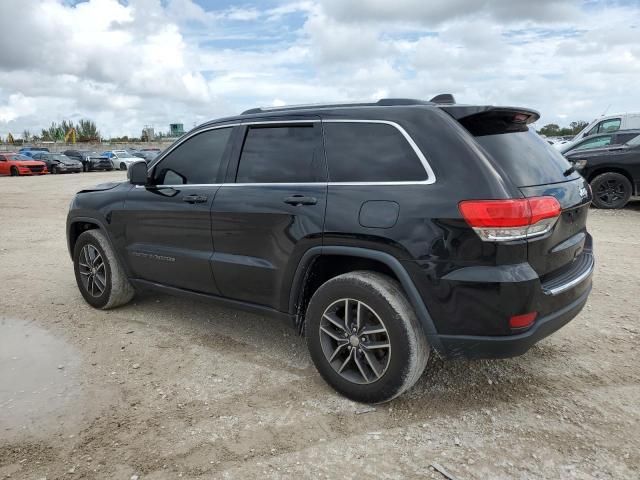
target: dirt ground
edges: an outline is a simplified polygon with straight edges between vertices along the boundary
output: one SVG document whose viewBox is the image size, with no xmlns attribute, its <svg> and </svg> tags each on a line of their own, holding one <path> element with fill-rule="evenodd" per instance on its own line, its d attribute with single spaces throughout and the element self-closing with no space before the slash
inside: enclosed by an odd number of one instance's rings
<svg viewBox="0 0 640 480">
<path fill-rule="evenodd" d="M 457 479 L 565 478 L 640 479 L 640 202 L 636 201 L 622 211 L 591 210 L 589 224 L 596 241 L 597 271 L 589 304 L 573 322 L 519 358 L 497 361 L 445 362 L 432 358 L 418 385 L 399 398 L 372 411 L 338 395 L 324 383 L 310 362 L 303 339 L 279 322 L 207 304 L 153 294 L 140 295 L 129 306 L 106 312 L 91 309 L 78 293 L 65 243 L 64 225 L 69 202 L 77 189 L 109 180 L 124 179 L 123 172 L 0 179 L 0 478 L 128 479 L 202 478 L 446 478 L 431 466 L 436 464 Z"/>
</svg>

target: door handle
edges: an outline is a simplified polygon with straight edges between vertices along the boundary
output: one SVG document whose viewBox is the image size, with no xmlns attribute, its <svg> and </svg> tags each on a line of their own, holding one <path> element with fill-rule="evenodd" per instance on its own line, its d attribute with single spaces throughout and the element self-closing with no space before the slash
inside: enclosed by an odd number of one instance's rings
<svg viewBox="0 0 640 480">
<path fill-rule="evenodd" d="M 302 195 L 292 195 L 284 199 L 284 203 L 296 206 L 305 205 L 313 205 L 317 204 L 317 199 L 314 197 L 309 197 Z"/>
<path fill-rule="evenodd" d="M 182 198 L 183 201 L 192 204 L 199 203 L 203 203 L 207 202 L 208 198 L 207 196 L 201 195 L 187 195 Z"/>
</svg>

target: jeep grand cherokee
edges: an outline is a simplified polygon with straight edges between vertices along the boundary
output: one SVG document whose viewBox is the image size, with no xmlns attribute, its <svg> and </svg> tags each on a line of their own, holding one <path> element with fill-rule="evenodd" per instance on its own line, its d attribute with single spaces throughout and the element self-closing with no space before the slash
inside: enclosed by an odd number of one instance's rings
<svg viewBox="0 0 640 480">
<path fill-rule="evenodd" d="M 372 103 L 253 109 L 243 114 L 206 123 L 183 136 L 147 166 L 143 161 L 130 166 L 128 182 L 107 184 L 77 193 L 71 205 L 67 223 L 68 243 L 80 292 L 88 303 L 103 310 L 128 303 L 137 289 L 147 288 L 223 304 L 290 321 L 306 338 L 312 359 L 324 379 L 345 397 L 364 402 L 385 402 L 404 392 L 421 376 L 431 351 L 445 357 L 485 358 L 517 356 L 571 320 L 583 308 L 590 292 L 593 267 L 592 241 L 585 224 L 592 195 L 583 177 L 527 125 L 538 119 L 538 112 L 525 108 L 458 105 L 447 95 L 428 101 L 388 99 Z"/>
</svg>

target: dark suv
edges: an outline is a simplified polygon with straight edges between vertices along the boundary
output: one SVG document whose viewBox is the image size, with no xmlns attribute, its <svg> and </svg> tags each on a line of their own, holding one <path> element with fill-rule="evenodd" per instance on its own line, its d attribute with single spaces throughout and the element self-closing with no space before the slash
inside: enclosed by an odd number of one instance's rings
<svg viewBox="0 0 640 480">
<path fill-rule="evenodd" d="M 591 236 L 585 230 L 591 195 L 587 184 L 563 157 L 527 126 L 540 115 L 525 108 L 455 105 L 450 97 L 439 96 L 432 102 L 398 99 L 367 103 L 248 110 L 242 115 L 203 124 L 182 137 L 150 164 L 134 163 L 128 171 L 129 182 L 104 184 L 78 193 L 69 208 L 67 234 L 78 286 L 89 305 L 105 309 L 128 303 L 137 289 L 146 288 L 219 303 L 286 320 L 306 335 L 310 354 L 322 377 L 339 392 L 359 402 L 388 402 L 411 386 L 422 374 L 431 350 L 444 357 L 487 358 L 517 356 L 574 318 L 587 302 L 594 264 Z"/>
<path fill-rule="evenodd" d="M 573 164 L 575 169 L 589 182 L 593 192 L 593 203 L 597 208 L 612 209 L 623 208 L 633 195 L 640 195 L 640 130 L 617 131 L 612 134 L 598 135 L 599 140 L 588 148 L 577 148 L 564 153 L 565 157 Z M 611 137 L 609 142 L 607 137 Z"/>
</svg>

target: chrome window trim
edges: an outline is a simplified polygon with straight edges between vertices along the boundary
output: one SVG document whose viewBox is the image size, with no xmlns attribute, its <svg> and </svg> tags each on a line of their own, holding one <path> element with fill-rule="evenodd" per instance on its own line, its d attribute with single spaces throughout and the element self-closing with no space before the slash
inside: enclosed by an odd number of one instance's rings
<svg viewBox="0 0 640 480">
<path fill-rule="evenodd" d="M 389 125 L 397 129 L 409 144 L 420 161 L 427 175 L 427 179 L 420 181 L 361 182 L 300 182 L 296 183 L 284 182 L 262 183 L 238 183 L 202 184 L 156 185 L 155 188 L 160 188 L 218 186 L 266 186 L 275 185 L 288 186 L 311 185 L 346 186 L 399 185 L 428 185 L 436 182 L 436 177 L 426 157 L 412 138 L 401 125 L 393 121 L 373 119 L 319 119 L 281 120 L 255 121 L 248 120 L 236 123 L 215 125 L 193 132 L 183 138 L 151 163 L 148 168 L 148 172 L 178 147 L 194 136 L 207 131 L 224 128 L 232 128 L 238 126 L 301 123 L 361 123 L 384 124 Z"/>
</svg>

